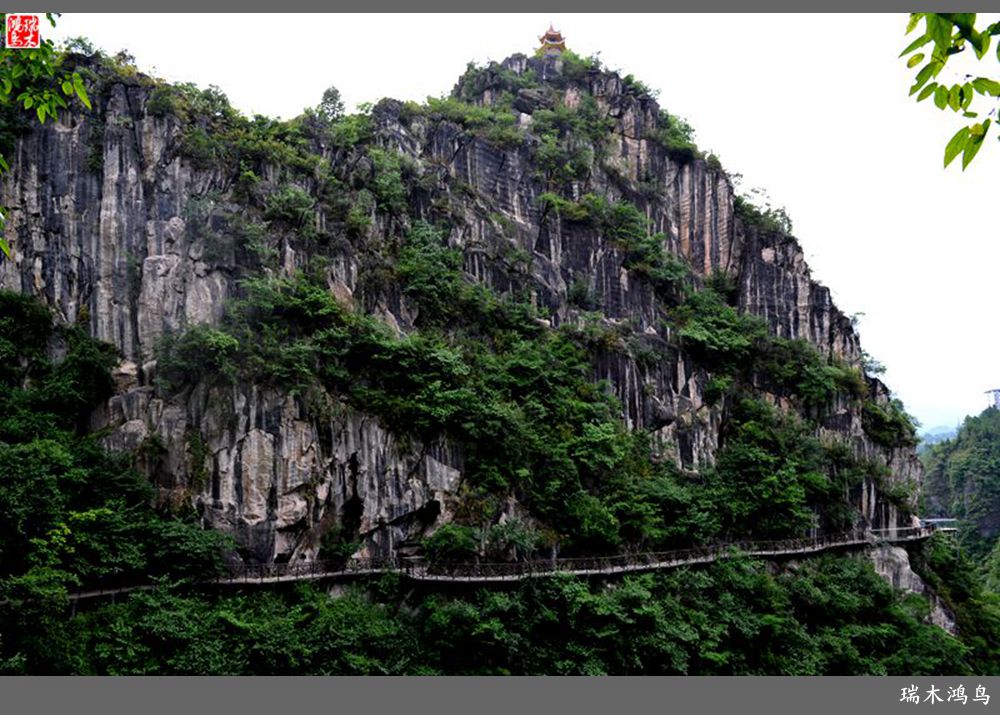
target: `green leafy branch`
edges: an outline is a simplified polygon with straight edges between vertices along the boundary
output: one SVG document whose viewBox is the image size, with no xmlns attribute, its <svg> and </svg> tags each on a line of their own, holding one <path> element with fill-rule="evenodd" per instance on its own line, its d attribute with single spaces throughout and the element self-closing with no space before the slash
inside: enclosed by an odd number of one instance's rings
<svg viewBox="0 0 1000 715">
<path fill-rule="evenodd" d="M 0 54 L 0 103 L 7 103 L 12 100 L 37 117 L 38 122 L 44 124 L 46 120 L 56 118 L 60 109 L 68 108 L 68 102 L 76 97 L 89 110 L 91 105 L 82 77 L 78 72 L 67 71 L 61 68 L 63 54 L 57 51 L 52 40 L 42 39 L 38 48 L 27 50 L 14 50 L 4 49 Z M 0 235 L 0 253 L 10 259 L 10 247 L 4 237 Z M 0 179 L 9 169 L 9 163 L 0 153 Z M 0 206 L 0 234 L 3 230 L 7 211 Z M 52 28 L 56 24 L 54 12 L 45 14 Z M 0 13 L 0 25 L 6 25 L 6 13 Z"/>
<path fill-rule="evenodd" d="M 906 33 L 912 33 L 923 20 L 925 31 L 903 50 L 899 57 L 909 56 L 906 67 L 913 69 L 926 62 L 918 71 L 909 92 L 919 103 L 932 97 L 936 107 L 941 110 L 949 109 L 969 119 L 979 119 L 979 112 L 973 110 L 972 105 L 977 96 L 993 102 L 993 106 L 984 118 L 959 129 L 945 147 L 944 162 L 945 168 L 961 153 L 963 171 L 980 150 L 994 120 L 1000 93 L 1000 82 L 990 78 L 965 74 L 960 81 L 952 84 L 936 80 L 952 56 L 964 52 L 970 47 L 979 61 L 989 52 L 992 38 L 1000 34 L 1000 22 L 993 23 L 980 30 L 976 28 L 976 13 L 941 14 L 937 13 L 911 13 Z M 1000 62 L 1000 42 L 997 42 L 997 58 Z M 932 44 L 928 57 L 927 50 L 919 51 Z"/>
</svg>

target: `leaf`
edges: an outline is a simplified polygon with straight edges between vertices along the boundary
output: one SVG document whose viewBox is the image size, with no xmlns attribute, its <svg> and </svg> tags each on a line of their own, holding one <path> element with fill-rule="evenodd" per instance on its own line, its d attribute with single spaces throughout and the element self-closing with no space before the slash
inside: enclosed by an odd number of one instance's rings
<svg viewBox="0 0 1000 715">
<path fill-rule="evenodd" d="M 948 92 L 947 88 L 943 86 L 939 86 L 935 91 L 934 103 L 939 109 L 943 109 L 947 106 L 948 100 Z"/>
<path fill-rule="evenodd" d="M 992 36 L 985 31 L 979 35 L 981 39 L 981 47 L 976 51 L 977 59 L 982 59 L 988 51 L 992 41 Z"/>
<path fill-rule="evenodd" d="M 31 109 L 34 103 L 34 97 L 30 96 L 24 99 L 24 108 L 27 109 Z"/>
<path fill-rule="evenodd" d="M 8 243 L 0 236 L 0 250 L 9 260 L 11 257 L 11 255 Z"/>
<path fill-rule="evenodd" d="M 37 105 L 36 111 L 38 118 L 39 122 L 44 124 L 45 119 L 46 115 L 46 111 L 47 107 L 43 104 Z"/>
<path fill-rule="evenodd" d="M 913 31 L 917 25 L 920 19 L 923 15 L 923 13 L 911 13 L 907 25 L 905 33 L 906 35 Z"/>
<path fill-rule="evenodd" d="M 966 145 L 963 154 L 963 158 L 962 169 L 964 170 L 974 158 L 980 149 L 990 126 L 990 119 L 986 119 L 982 124 L 976 124 L 972 129 L 974 134 Z"/>
<path fill-rule="evenodd" d="M 81 77 L 78 73 L 73 73 L 73 85 L 77 95 L 80 100 L 88 109 L 92 108 L 84 83 Z"/>
<path fill-rule="evenodd" d="M 962 127 L 952 138 L 946 146 L 944 157 L 944 165 L 946 168 L 964 148 L 969 137 L 970 131 L 969 127 Z"/>
<path fill-rule="evenodd" d="M 1000 82 L 988 78 L 978 77 L 972 81 L 972 85 L 979 93 L 986 95 L 991 95 L 996 97 L 1000 97 Z"/>
<path fill-rule="evenodd" d="M 81 85 L 76 88 L 77 96 L 87 109 L 92 109 L 91 101 L 90 101 L 85 88 Z"/>
<path fill-rule="evenodd" d="M 930 42 L 931 38 L 927 35 L 923 35 L 912 42 L 900 53 L 899 57 L 902 57 L 909 53 Z"/>
<path fill-rule="evenodd" d="M 64 94 L 69 95 L 73 95 L 74 91 L 72 83 L 68 80 L 64 80 L 61 85 L 61 88 Z"/>
<path fill-rule="evenodd" d="M 963 117 L 970 118 L 975 118 L 979 115 L 975 112 L 971 112 L 967 111 L 963 113 Z"/>
<path fill-rule="evenodd" d="M 923 53 L 917 53 L 910 58 L 907 63 L 907 68 L 911 68 L 911 69 L 922 62 L 925 56 Z"/>
<path fill-rule="evenodd" d="M 982 139 L 977 140 L 973 140 L 967 143 L 963 152 L 962 166 L 963 172 L 975 157 L 982 145 Z"/>
<path fill-rule="evenodd" d="M 936 14 L 931 13 L 926 15 L 927 33 L 941 52 L 945 52 L 951 45 L 952 23 Z"/>
<path fill-rule="evenodd" d="M 962 110 L 968 110 L 975 95 L 974 89 L 970 83 L 965 83 L 961 88 L 962 99 L 961 106 Z"/>
<path fill-rule="evenodd" d="M 974 32 L 974 28 L 976 13 L 954 13 L 952 14 L 943 14 L 944 18 L 959 28 L 963 37 L 970 37 Z"/>
<path fill-rule="evenodd" d="M 932 60 L 920 70 L 915 79 L 915 83 L 910 90 L 910 95 L 915 94 L 940 68 L 940 64 L 936 60 Z M 935 70 L 935 65 L 939 66 Z"/>
<path fill-rule="evenodd" d="M 985 36 L 974 30 L 972 30 L 968 36 L 969 41 L 972 45 L 977 58 L 981 59 L 986 50 L 986 44 L 989 40 L 988 36 Z"/>
<path fill-rule="evenodd" d="M 924 100 L 928 97 L 933 94 L 938 86 L 937 82 L 932 82 L 925 87 L 920 93 L 917 98 L 918 103 L 919 102 Z"/>
<path fill-rule="evenodd" d="M 957 112 L 961 107 L 961 85 L 955 84 L 950 89 L 948 97 L 948 104 L 952 109 L 952 110 Z"/>
</svg>

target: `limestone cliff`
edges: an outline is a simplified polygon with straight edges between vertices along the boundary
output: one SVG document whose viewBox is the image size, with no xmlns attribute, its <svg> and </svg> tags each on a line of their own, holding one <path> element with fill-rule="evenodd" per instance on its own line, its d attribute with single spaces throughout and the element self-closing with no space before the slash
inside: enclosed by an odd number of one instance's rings
<svg viewBox="0 0 1000 715">
<path fill-rule="evenodd" d="M 872 550 L 871 557 L 876 572 L 890 583 L 896 589 L 909 594 L 915 594 L 925 598 L 931 608 L 926 620 L 954 635 L 957 630 L 954 615 L 940 597 L 912 570 L 908 552 L 901 547 L 885 545 Z"/>
<path fill-rule="evenodd" d="M 225 389 L 197 383 L 171 395 L 156 388 L 156 347 L 161 337 L 201 323 L 218 324 L 248 269 L 262 263 L 236 235 L 239 220 L 252 214 L 247 197 L 291 184 L 315 199 L 305 225 L 325 237 L 322 252 L 279 221 L 264 222 L 257 242 L 273 254 L 262 271 L 290 275 L 320 255 L 328 287 L 344 303 L 373 314 L 405 334 L 419 317 L 397 288 L 377 281 L 380 243 L 403 234 L 418 218 L 449 226 L 448 244 L 462 251 L 466 276 L 501 292 L 526 291 L 549 327 L 579 322 L 592 313 L 646 350 L 604 350 L 594 361 L 594 378 L 610 382 L 629 428 L 649 430 L 664 457 L 691 471 L 714 463 L 727 403 L 705 398 L 712 373 L 677 342 L 664 303 L 651 285 L 623 267 L 624 252 L 592 226 L 565 218 L 541 198 L 551 187 L 539 165 L 540 139 L 531 133 L 535 113 L 556 103 L 572 109 L 591 97 L 608 128 L 599 152 L 591 150 L 564 183 L 569 200 L 592 194 L 633 203 L 647 218 L 651 234 L 662 233 L 663 249 L 689 263 L 695 286 L 719 272 L 733 280 L 735 305 L 766 320 L 774 336 L 808 339 L 823 356 L 860 368 L 861 350 L 851 322 L 832 302 L 829 290 L 814 281 L 795 238 L 749 222 L 735 209 L 733 187 L 723 169 L 697 156 L 679 156 L 654 138 L 662 116 L 655 100 L 613 72 L 591 69 L 571 75 L 561 59 L 514 56 L 501 64 L 465 75 L 453 93 L 474 106 L 491 107 L 505 91 L 515 95 L 513 127 L 524 139 L 508 143 L 447 116 L 386 99 L 372 109 L 370 144 L 402 164 L 405 210 L 389 212 L 351 192 L 346 217 L 328 209 L 321 176 L 335 174 L 346 192 L 366 183 L 377 169 L 371 156 L 332 141 L 306 137 L 317 163 L 291 174 L 266 156 L 253 167 L 260 182 L 249 190 L 240 182 L 246 165 L 192 149 L 199 126 L 210 141 L 212 116 L 182 116 L 158 107 L 162 86 L 139 75 L 93 73 L 94 111 L 63 113 L 56 123 L 33 129 L 18 141 L 3 194 L 16 256 L 0 264 L 0 287 L 33 294 L 51 306 L 62 321 L 84 323 L 93 336 L 117 345 L 123 359 L 117 374 L 118 393 L 94 419 L 94 427 L 107 426 L 110 447 L 136 451 L 164 500 L 195 504 L 207 524 L 234 533 L 247 558 L 264 561 L 315 558 L 323 533 L 349 520 L 366 553 L 389 552 L 446 522 L 463 479 L 463 451 L 445 439 L 426 444 L 387 429 L 376 417 L 333 396 L 322 420 L 306 409 L 300 397 L 271 386 L 239 383 Z M 920 481 L 919 465 L 910 447 L 880 445 L 866 433 L 862 405 L 844 399 L 823 417 L 820 435 L 844 441 L 854 454 L 889 468 L 888 480 L 870 476 L 847 496 L 864 523 L 882 527 L 908 523 L 882 488 Z M 889 391 L 875 379 L 867 380 L 875 404 L 888 404 Z M 573 292 L 587 294 L 586 312 Z"/>
</svg>

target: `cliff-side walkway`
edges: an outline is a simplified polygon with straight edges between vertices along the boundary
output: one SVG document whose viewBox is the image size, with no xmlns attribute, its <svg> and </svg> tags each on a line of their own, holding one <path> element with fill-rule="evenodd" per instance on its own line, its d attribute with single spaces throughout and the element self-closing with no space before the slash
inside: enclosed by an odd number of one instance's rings
<svg viewBox="0 0 1000 715">
<path fill-rule="evenodd" d="M 775 541 L 740 541 L 666 552 L 644 552 L 581 558 L 562 558 L 509 562 L 426 563 L 399 559 L 360 559 L 336 562 L 319 561 L 298 563 L 246 565 L 232 569 L 229 574 L 203 583 L 225 586 L 262 585 L 301 581 L 342 580 L 371 575 L 395 573 L 416 581 L 450 583 L 503 583 L 562 574 L 590 577 L 666 570 L 683 566 L 708 563 L 739 555 L 750 555 L 761 558 L 777 558 L 811 554 L 841 548 L 862 547 L 917 541 L 929 538 L 937 529 L 931 527 L 909 527 L 905 528 L 854 531 L 820 537 L 791 539 Z M 133 584 L 80 591 L 69 596 L 74 601 L 153 588 L 155 584 Z"/>
</svg>

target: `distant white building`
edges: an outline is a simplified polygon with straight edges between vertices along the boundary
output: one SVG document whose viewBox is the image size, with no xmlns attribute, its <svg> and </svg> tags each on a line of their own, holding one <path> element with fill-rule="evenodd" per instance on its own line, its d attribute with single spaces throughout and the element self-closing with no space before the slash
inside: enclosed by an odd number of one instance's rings
<svg viewBox="0 0 1000 715">
<path fill-rule="evenodd" d="M 1000 409 L 1000 388 L 994 388 L 996 389 L 987 390 L 985 394 L 989 395 L 989 406 L 994 408 Z"/>
</svg>

